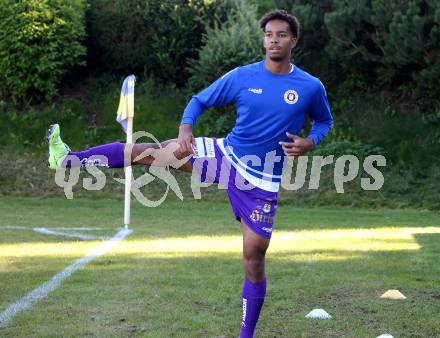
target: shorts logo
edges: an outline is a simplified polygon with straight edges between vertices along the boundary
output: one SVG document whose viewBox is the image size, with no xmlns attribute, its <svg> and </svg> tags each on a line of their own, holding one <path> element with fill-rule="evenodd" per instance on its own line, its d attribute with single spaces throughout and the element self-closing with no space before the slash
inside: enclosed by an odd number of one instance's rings
<svg viewBox="0 0 440 338">
<path fill-rule="evenodd" d="M 295 104 L 298 100 L 298 93 L 294 90 L 287 90 L 284 94 L 284 99 L 286 103 L 291 104 Z"/>
<path fill-rule="evenodd" d="M 271 205 L 269 203 L 265 203 L 263 207 L 263 211 L 266 213 L 269 213 L 271 210 Z"/>
<path fill-rule="evenodd" d="M 274 223 L 274 217 L 269 215 L 265 215 L 265 214 L 258 210 L 253 210 L 250 216 L 249 215 L 250 220 L 254 223 L 258 222 L 261 223 L 265 223 L 271 225 Z"/>
</svg>

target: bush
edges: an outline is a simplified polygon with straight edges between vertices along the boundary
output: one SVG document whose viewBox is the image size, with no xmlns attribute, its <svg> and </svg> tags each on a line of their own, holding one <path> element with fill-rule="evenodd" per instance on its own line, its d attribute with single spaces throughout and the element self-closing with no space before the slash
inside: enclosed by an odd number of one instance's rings
<svg viewBox="0 0 440 338">
<path fill-rule="evenodd" d="M 188 59 L 197 57 L 197 52 L 202 43 L 202 35 L 205 31 L 205 27 L 211 25 L 214 21 L 225 18 L 229 11 L 228 2 L 196 0 L 192 1 L 176 0 L 163 1 L 151 0 L 97 0 L 92 2 L 88 17 L 89 38 L 88 43 L 89 64 L 95 69 L 99 68 L 103 71 L 124 75 L 131 73 L 152 75 L 166 83 L 175 83 L 180 86 L 186 82 L 187 78 L 186 68 Z"/>
<path fill-rule="evenodd" d="M 331 38 L 327 49 L 333 60 L 341 65 L 342 71 L 364 88 L 370 88 L 372 82 L 379 86 L 400 87 L 404 93 L 421 96 L 434 95 L 440 74 L 440 61 L 434 56 L 439 53 L 440 35 L 440 28 L 436 16 L 440 15 L 434 2 L 416 0 L 404 2 L 396 0 L 386 2 L 378 0 L 359 2 L 355 3 L 343 0 L 335 0 L 333 4 L 333 11 L 326 15 L 325 22 Z"/>
<path fill-rule="evenodd" d="M 324 156 L 333 155 L 336 157 L 346 155 L 353 155 L 361 159 L 371 155 L 384 155 L 385 153 L 384 149 L 380 147 L 374 146 L 369 144 L 365 144 L 359 141 L 343 140 L 332 141 L 326 142 L 319 146 L 313 153 L 313 155 L 322 155 Z"/>
<path fill-rule="evenodd" d="M 232 2 L 234 7 L 229 16 L 227 21 L 221 26 L 217 24 L 213 28 L 209 28 L 203 39 L 204 46 L 199 53 L 199 59 L 191 61 L 189 70 L 191 74 L 189 81 L 189 89 L 192 94 L 207 86 L 216 79 L 230 70 L 238 66 L 258 61 L 262 59 L 262 40 L 263 36 L 259 27 L 255 7 L 246 3 L 245 1 L 237 0 Z M 202 119 L 200 128 L 207 134 L 223 134 L 231 128 L 235 120 L 232 109 L 217 108 Z"/>
<path fill-rule="evenodd" d="M 0 86 L 3 96 L 11 95 L 15 99 L 51 98 L 56 94 L 58 84 L 68 68 L 82 63 L 81 58 L 85 53 L 87 49 L 80 43 L 85 36 L 85 27 L 84 16 L 86 5 L 84 0 L 24 0 L 20 1 L 10 0 L 0 0 Z"/>
<path fill-rule="evenodd" d="M 203 38 L 203 47 L 199 50 L 199 59 L 190 61 L 190 69 L 191 77 L 189 81 L 191 89 L 200 89 L 206 86 L 223 74 L 236 67 L 245 64 L 261 60 L 262 56 L 262 40 L 263 36 L 259 27 L 255 7 L 249 5 L 244 1 L 238 0 L 233 2 L 235 5 L 226 22 L 222 25 L 216 24 L 213 28 L 209 28 Z"/>
<path fill-rule="evenodd" d="M 435 98 L 440 74 L 440 60 L 437 56 L 440 51 L 440 12 L 436 1 L 411 0 L 407 1 L 394 0 L 388 1 L 379 0 L 363 1 L 333 0 L 275 0 L 279 8 L 285 8 L 299 17 L 303 30 L 303 37 L 300 41 L 299 49 L 303 57 L 305 68 L 319 75 L 325 83 L 332 83 L 343 86 L 347 90 L 357 89 L 372 91 L 386 88 L 393 90 L 399 89 L 400 94 L 410 95 L 419 98 Z"/>
<path fill-rule="evenodd" d="M 276 0 L 277 7 L 286 10 L 296 16 L 300 23 L 300 38 L 297 46 L 294 50 L 299 57 L 296 58 L 295 62 L 305 69 L 319 75 L 320 79 L 326 84 L 333 79 L 331 76 L 333 69 L 333 65 L 331 61 L 325 53 L 325 48 L 329 41 L 329 35 L 326 27 L 324 23 L 325 14 L 331 10 L 333 0 Z"/>
</svg>

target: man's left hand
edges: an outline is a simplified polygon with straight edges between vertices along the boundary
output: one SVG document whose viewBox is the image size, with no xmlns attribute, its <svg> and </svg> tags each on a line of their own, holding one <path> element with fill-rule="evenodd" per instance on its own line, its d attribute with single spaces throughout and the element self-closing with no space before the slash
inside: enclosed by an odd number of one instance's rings
<svg viewBox="0 0 440 338">
<path fill-rule="evenodd" d="M 293 134 L 286 132 L 286 134 L 293 142 L 284 142 L 280 141 L 279 144 L 281 145 L 285 155 L 288 157 L 295 157 L 303 155 L 314 148 L 314 143 L 312 139 L 308 138 L 303 138 Z"/>
</svg>

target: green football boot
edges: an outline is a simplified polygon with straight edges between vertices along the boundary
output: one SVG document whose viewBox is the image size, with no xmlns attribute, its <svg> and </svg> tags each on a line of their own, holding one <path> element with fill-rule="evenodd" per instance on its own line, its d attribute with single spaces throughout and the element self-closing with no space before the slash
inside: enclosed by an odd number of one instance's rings
<svg viewBox="0 0 440 338">
<path fill-rule="evenodd" d="M 49 145 L 49 158 L 48 160 L 50 168 L 55 170 L 59 167 L 70 151 L 70 148 L 61 140 L 60 133 L 60 128 L 58 124 L 54 124 L 49 127 L 47 138 Z"/>
</svg>

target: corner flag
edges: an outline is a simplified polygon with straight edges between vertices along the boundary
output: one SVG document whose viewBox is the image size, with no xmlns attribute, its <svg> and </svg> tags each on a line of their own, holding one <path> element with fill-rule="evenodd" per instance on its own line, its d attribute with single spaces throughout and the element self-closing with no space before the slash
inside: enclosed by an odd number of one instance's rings
<svg viewBox="0 0 440 338">
<path fill-rule="evenodd" d="M 119 104 L 117 112 L 117 122 L 120 123 L 127 135 L 127 139 L 126 143 L 129 144 L 133 143 L 132 136 L 133 128 L 134 106 L 134 92 L 135 76 L 131 75 L 126 77 L 123 83 L 121 91 L 121 95 Z M 132 168 L 129 164 L 129 166 L 125 166 L 125 193 L 124 216 L 124 223 L 126 229 L 130 223 L 130 205 L 132 173 Z"/>
<path fill-rule="evenodd" d="M 135 75 L 129 75 L 124 81 L 121 90 L 121 94 L 118 108 L 117 113 L 117 117 L 116 119 L 118 123 L 120 123 L 125 132 L 127 133 L 128 118 L 134 118 L 134 95 Z"/>
</svg>

